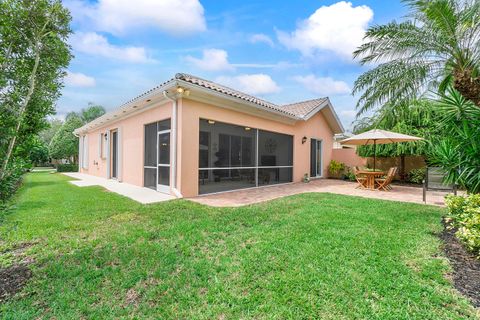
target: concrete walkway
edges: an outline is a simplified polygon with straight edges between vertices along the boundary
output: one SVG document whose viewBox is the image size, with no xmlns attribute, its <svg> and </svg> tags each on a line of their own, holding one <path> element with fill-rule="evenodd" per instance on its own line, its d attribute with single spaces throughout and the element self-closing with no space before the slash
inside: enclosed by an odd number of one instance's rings
<svg viewBox="0 0 480 320">
<path fill-rule="evenodd" d="M 234 207 L 252 204 L 266 201 L 286 196 L 309 192 L 325 192 L 346 195 L 358 196 L 362 197 L 404 202 L 418 203 L 423 204 L 422 193 L 422 188 L 416 187 L 392 185 L 393 190 L 388 192 L 375 190 L 356 189 L 356 183 L 338 180 L 328 179 L 313 180 L 309 183 L 295 183 L 233 191 L 190 198 L 189 200 L 210 206 L 223 207 Z M 444 206 L 444 198 L 447 193 L 445 192 L 427 191 L 427 204 L 440 206 Z"/>
<path fill-rule="evenodd" d="M 154 203 L 176 199 L 175 197 L 167 194 L 161 193 L 151 189 L 137 186 L 126 183 L 121 183 L 115 180 L 97 177 L 80 173 L 63 173 L 63 174 L 76 179 L 68 182 L 80 187 L 93 186 L 101 186 L 108 190 L 119 194 L 141 203 L 144 204 Z"/>
</svg>

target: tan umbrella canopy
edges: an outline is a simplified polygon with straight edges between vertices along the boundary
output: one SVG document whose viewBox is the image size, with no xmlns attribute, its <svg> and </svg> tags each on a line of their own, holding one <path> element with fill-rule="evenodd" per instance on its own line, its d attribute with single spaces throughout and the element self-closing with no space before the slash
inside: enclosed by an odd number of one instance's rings
<svg viewBox="0 0 480 320">
<path fill-rule="evenodd" d="M 423 140 L 423 139 L 418 137 L 397 133 L 389 131 L 377 129 L 372 129 L 374 130 L 367 131 L 351 137 L 344 140 L 340 141 L 341 144 L 354 145 L 374 145 L 374 169 L 375 171 L 376 153 L 376 144 L 388 144 L 393 143 L 414 141 Z"/>
</svg>

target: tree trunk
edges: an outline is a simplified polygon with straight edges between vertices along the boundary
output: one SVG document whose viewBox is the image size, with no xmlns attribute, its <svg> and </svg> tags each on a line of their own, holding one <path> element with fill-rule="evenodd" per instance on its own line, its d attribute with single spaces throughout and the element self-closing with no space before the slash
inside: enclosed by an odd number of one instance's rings
<svg viewBox="0 0 480 320">
<path fill-rule="evenodd" d="M 26 110 L 29 102 L 34 91 L 36 84 L 36 79 L 38 67 L 40 60 L 40 45 L 38 41 L 35 46 L 35 60 L 33 68 L 29 78 L 29 87 L 27 95 L 21 105 L 14 133 L 9 142 L 9 143 L 6 155 L 3 161 L 2 167 L 0 171 L 0 181 L 4 178 L 8 164 L 14 148 L 17 136 L 19 132 L 23 119 Z"/>
<path fill-rule="evenodd" d="M 480 77 L 473 77 L 472 70 L 470 69 L 465 69 L 463 70 L 454 70 L 454 88 L 461 93 L 462 96 L 467 99 L 472 101 L 476 106 L 480 107 Z"/>
</svg>

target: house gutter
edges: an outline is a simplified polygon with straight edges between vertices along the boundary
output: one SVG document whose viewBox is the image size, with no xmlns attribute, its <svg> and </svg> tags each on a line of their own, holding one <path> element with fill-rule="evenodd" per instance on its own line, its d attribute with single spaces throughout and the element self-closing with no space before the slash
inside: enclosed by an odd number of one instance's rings
<svg viewBox="0 0 480 320">
<path fill-rule="evenodd" d="M 177 198 L 183 198 L 183 196 L 177 188 L 177 153 L 178 133 L 177 135 L 178 127 L 177 128 L 178 109 L 177 102 L 178 96 L 171 97 L 165 89 L 162 94 L 168 100 L 172 101 L 173 106 L 172 107 L 172 141 L 173 139 L 172 148 L 172 163 L 171 165 L 173 173 L 172 182 L 172 190 L 174 194 Z"/>
</svg>

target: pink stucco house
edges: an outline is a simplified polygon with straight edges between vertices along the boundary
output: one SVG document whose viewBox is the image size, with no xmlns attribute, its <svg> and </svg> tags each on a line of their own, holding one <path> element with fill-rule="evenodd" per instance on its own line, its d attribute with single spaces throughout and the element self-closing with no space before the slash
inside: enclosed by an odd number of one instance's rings
<svg viewBox="0 0 480 320">
<path fill-rule="evenodd" d="M 301 181 L 306 173 L 313 178 L 326 176 L 327 168 L 332 156 L 334 134 L 343 133 L 343 128 L 328 98 L 322 98 L 285 105 L 277 105 L 207 80 L 186 74 L 177 74 L 174 78 L 136 97 L 112 111 L 74 131 L 80 139 L 80 172 L 87 174 L 153 189 L 179 197 L 189 197 L 238 189 Z"/>
</svg>

